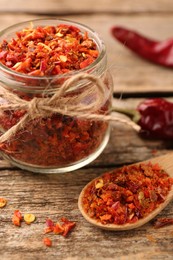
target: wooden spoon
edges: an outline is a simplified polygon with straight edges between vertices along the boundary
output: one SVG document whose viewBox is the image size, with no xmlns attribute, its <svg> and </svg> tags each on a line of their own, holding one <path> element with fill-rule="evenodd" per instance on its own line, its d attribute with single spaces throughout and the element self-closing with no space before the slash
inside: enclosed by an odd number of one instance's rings
<svg viewBox="0 0 173 260">
<path fill-rule="evenodd" d="M 137 222 L 133 223 L 129 223 L 120 225 L 114 224 L 105 224 L 105 225 L 89 217 L 86 213 L 83 208 L 82 201 L 83 196 L 85 192 L 85 190 L 90 184 L 93 180 L 85 186 L 81 192 L 79 197 L 78 204 L 79 209 L 85 219 L 92 224 L 100 228 L 108 230 L 117 231 L 133 229 L 137 228 L 143 225 L 152 219 L 164 209 L 167 205 L 173 198 L 173 185 L 164 202 L 159 205 L 159 207 L 158 207 L 147 216 L 144 218 L 138 220 Z M 160 167 L 166 171 L 169 175 L 171 177 L 173 177 L 173 153 L 171 153 L 158 157 L 142 162 L 143 163 L 152 162 L 150 163 L 154 164 L 158 163 Z M 97 179 L 100 177 L 96 178 Z"/>
</svg>

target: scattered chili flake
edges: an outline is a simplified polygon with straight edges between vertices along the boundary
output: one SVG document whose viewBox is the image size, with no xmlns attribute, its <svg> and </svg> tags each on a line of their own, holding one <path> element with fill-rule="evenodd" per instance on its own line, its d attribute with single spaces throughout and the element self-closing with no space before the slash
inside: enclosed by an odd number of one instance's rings
<svg viewBox="0 0 173 260">
<path fill-rule="evenodd" d="M 76 223 L 68 220 L 68 219 L 63 217 L 62 219 L 61 217 L 62 224 L 58 222 L 55 225 L 54 223 L 51 219 L 47 219 L 46 222 L 46 226 L 47 226 L 45 230 L 44 229 L 44 234 L 47 233 L 53 232 L 55 234 L 60 234 L 64 236 L 65 238 L 70 231 L 71 230 L 75 227 Z"/>
<path fill-rule="evenodd" d="M 82 200 L 83 208 L 88 216 L 104 224 L 118 224 L 118 225 L 137 222 L 140 219 L 145 217 L 162 203 L 163 203 L 173 184 L 173 180 L 158 164 L 144 163 L 135 165 L 125 166 L 119 169 L 111 171 L 92 181 L 85 189 Z"/>
<path fill-rule="evenodd" d="M 52 240 L 46 237 L 43 239 L 43 243 L 48 247 L 51 247 L 52 245 Z"/>
<path fill-rule="evenodd" d="M 62 234 L 65 238 L 71 230 L 75 227 L 76 223 L 68 220 L 69 219 L 62 217 L 64 218 L 61 218 L 62 223 L 63 222 L 62 226 L 63 232 Z"/>
<path fill-rule="evenodd" d="M 35 28 L 24 28 L 23 30 L 16 32 L 16 37 L 8 41 L 6 40 L 0 43 L 0 62 L 11 69 L 21 73 L 38 76 L 53 75 L 61 74 L 75 70 L 79 70 L 80 68 L 84 68 L 89 65 L 98 57 L 99 53 L 97 46 L 93 40 L 89 38 L 87 32 L 81 33 L 80 29 L 74 26 L 64 24 L 60 24 L 56 26 L 38 26 Z"/>
<path fill-rule="evenodd" d="M 7 202 L 7 200 L 3 198 L 0 198 L 0 208 L 2 208 L 6 206 Z"/>
<path fill-rule="evenodd" d="M 151 235 L 146 235 L 147 239 L 151 242 L 156 243 L 158 241 Z"/>
<path fill-rule="evenodd" d="M 21 212 L 19 210 L 15 210 L 12 218 L 12 223 L 16 226 L 21 226 L 21 222 L 23 218 Z"/>
<path fill-rule="evenodd" d="M 30 224 L 35 221 L 36 218 L 34 214 L 31 214 L 28 213 L 24 214 L 24 219 L 25 223 L 29 225 Z"/>
<path fill-rule="evenodd" d="M 56 234 L 60 234 L 64 232 L 64 228 L 62 227 L 60 223 L 57 222 L 54 227 L 53 229 L 53 233 Z"/>
<path fill-rule="evenodd" d="M 160 218 L 156 219 L 156 220 L 153 225 L 155 229 L 156 228 L 160 228 L 168 225 L 173 225 L 173 218 Z"/>
<path fill-rule="evenodd" d="M 53 231 L 54 227 L 54 223 L 51 219 L 47 218 L 49 219 L 46 219 L 46 226 L 48 227 L 45 228 L 45 232 L 43 233 L 48 233 Z"/>
</svg>

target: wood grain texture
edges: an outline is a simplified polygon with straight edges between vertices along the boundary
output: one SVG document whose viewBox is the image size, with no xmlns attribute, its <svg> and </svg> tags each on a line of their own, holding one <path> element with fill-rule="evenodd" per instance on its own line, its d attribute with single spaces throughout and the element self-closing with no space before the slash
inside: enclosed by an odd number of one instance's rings
<svg viewBox="0 0 173 260">
<path fill-rule="evenodd" d="M 173 11 L 173 2 L 170 0 L 157 0 L 149 1 L 151 0 L 146 0 L 142 2 L 137 0 L 98 0 L 100 1 L 84 0 L 83 1 L 75 0 L 71 1 L 67 0 L 30 0 L 29 2 L 21 0 L 10 1 L 10 6 L 8 0 L 0 0 L 0 12 L 28 12 L 44 14 L 50 14 L 73 13 L 77 13 L 106 12 L 123 13 L 136 12 L 168 12 Z"/>
<path fill-rule="evenodd" d="M 165 227 L 161 229 L 154 229 L 151 222 L 135 230 L 123 232 L 111 232 L 100 230 L 86 222 L 81 215 L 77 206 L 78 195 L 85 184 L 103 172 L 100 167 L 96 170 L 90 169 L 77 170 L 76 172 L 56 175 L 48 175 L 34 174 L 18 170 L 14 171 L 0 171 L 0 180 L 1 184 L 0 195 L 8 199 L 8 204 L 5 209 L 1 209 L 0 226 L 0 240 L 1 238 L 0 251 L 1 259 L 68 259 L 148 259 L 170 259 L 173 253 L 173 249 L 171 245 L 173 241 L 173 232 L 171 227 Z M 47 249 L 42 242 L 45 223 L 45 219 L 49 217 L 56 221 L 62 217 L 63 215 L 76 222 L 76 226 L 72 233 L 66 238 L 56 235 L 45 235 L 53 240 L 53 246 Z M 20 209 L 22 213 L 30 212 L 36 215 L 37 219 L 33 224 L 29 225 L 23 223 L 20 228 L 13 226 L 11 222 L 11 217 L 15 209 Z M 171 202 L 167 207 L 160 215 L 160 217 L 171 217 L 173 213 L 173 205 Z"/>
<path fill-rule="evenodd" d="M 7 260 L 47 260 L 59 259 L 66 260 L 113 260 L 155 260 L 172 259 L 173 251 L 173 231 L 172 226 L 159 229 L 154 229 L 151 222 L 135 230 L 120 232 L 111 232 L 100 230 L 86 222 L 78 210 L 77 203 L 80 192 L 87 183 L 104 172 L 123 165 L 145 160 L 157 156 L 161 155 L 173 150 L 173 144 L 169 142 L 142 139 L 134 130 L 124 124 L 112 124 L 110 140 L 103 153 L 92 163 L 80 170 L 63 174 L 35 174 L 18 169 L 1 158 L 0 163 L 0 196 L 9 199 L 6 207 L 0 210 L 0 260 Z M 171 71 L 154 65 L 140 59 L 126 49 L 113 39 L 110 33 L 110 28 L 115 25 L 123 25 L 139 31 L 146 35 L 160 40 L 172 37 L 173 11 L 173 0 L 147 0 L 143 1 L 135 0 L 104 0 L 96 1 L 86 0 L 82 1 L 76 0 L 72 1 L 66 0 L 32 0 L 28 1 L 18 0 L 10 1 L 0 0 L 0 30 L 15 23 L 37 18 L 42 18 L 37 14 L 52 15 L 61 18 L 65 18 L 86 24 L 98 32 L 107 45 L 108 62 L 114 81 L 114 93 L 122 93 L 141 94 L 144 98 L 146 92 L 164 93 L 168 90 L 172 96 L 173 79 Z M 46 248 L 42 241 L 46 218 L 49 217 L 56 221 L 63 216 L 77 222 L 73 232 L 67 237 L 47 235 L 52 238 L 53 244 L 52 248 Z M 12 214 L 17 208 L 23 213 L 34 213 L 38 219 L 31 225 L 22 224 L 20 228 L 13 226 L 11 220 Z M 116 104 L 133 108 L 142 100 L 133 98 L 122 101 L 114 100 Z M 158 217 L 173 217 L 173 205 L 171 202 Z"/>
<path fill-rule="evenodd" d="M 105 42 L 107 48 L 108 62 L 108 66 L 113 77 L 114 83 L 114 92 L 118 95 L 129 93 L 133 94 L 140 93 L 150 95 L 149 93 L 156 92 L 164 93 L 167 92 L 173 93 L 173 83 L 172 70 L 155 65 L 143 60 L 132 53 L 114 39 L 109 30 L 115 25 L 120 25 L 127 26 L 144 34 L 152 38 L 163 40 L 164 39 L 172 37 L 172 33 L 173 15 L 145 15 L 141 16 L 135 15 L 129 15 L 119 16 L 99 14 L 89 15 L 91 16 L 85 15 L 63 16 L 63 18 L 67 18 L 87 25 L 93 28 Z M 9 15 L 1 14 L 0 19 L 0 30 L 15 23 L 37 18 L 39 16 L 29 15 Z"/>
<path fill-rule="evenodd" d="M 122 165 L 147 159 L 164 154 L 173 148 L 171 144 L 165 143 L 161 141 L 147 140 L 141 139 L 133 130 L 126 126 L 121 124 L 115 124 L 112 130 L 110 140 L 104 152 L 92 163 L 83 169 L 68 173 L 62 174 L 36 174 L 20 170 L 14 167 L 10 167 L 5 161 L 1 161 L 0 180 L 0 197 L 8 198 L 8 203 L 6 207 L 1 209 L 0 222 L 0 254 L 2 260 L 33 259 L 70 259 L 74 260 L 87 259 L 95 260 L 100 259 L 137 259 L 171 259 L 173 252 L 172 246 L 173 238 L 173 230 L 171 226 L 160 229 L 154 229 L 151 222 L 135 230 L 120 232 L 111 232 L 98 229 L 85 221 L 78 210 L 77 203 L 80 192 L 85 185 L 90 181 L 105 172 Z M 76 221 L 76 226 L 73 232 L 66 238 L 56 235 L 45 235 L 53 239 L 53 248 L 46 248 L 42 242 L 45 223 L 45 219 L 49 217 L 56 221 L 63 216 L 67 217 L 71 220 Z M 13 226 L 11 222 L 11 217 L 15 209 L 20 209 L 22 213 L 34 213 L 38 220 L 29 226 L 22 222 L 21 228 Z M 173 214 L 173 205 L 171 202 L 158 217 L 171 217 Z M 131 107 L 135 107 L 140 100 L 131 100 L 122 101 L 114 100 L 119 105 L 125 105 Z"/>
</svg>

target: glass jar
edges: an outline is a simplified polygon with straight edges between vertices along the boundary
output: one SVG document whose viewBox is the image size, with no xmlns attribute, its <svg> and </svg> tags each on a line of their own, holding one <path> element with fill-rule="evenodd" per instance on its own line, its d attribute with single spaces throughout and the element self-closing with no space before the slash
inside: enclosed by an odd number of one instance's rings
<svg viewBox="0 0 173 260">
<path fill-rule="evenodd" d="M 105 147 L 109 139 L 110 130 L 109 123 L 103 120 L 83 118 L 66 114 L 54 113 L 51 116 L 33 119 L 28 122 L 8 140 L 0 144 L 0 149 L 2 156 L 21 169 L 25 169 L 33 172 L 48 173 L 58 173 L 72 171 L 84 166 L 98 157 Z M 83 35 L 86 31 L 89 37 L 94 41 L 99 52 L 99 56 L 93 63 L 82 69 L 54 76 L 33 76 L 17 72 L 7 67 L 0 63 L 0 80 L 1 90 L 6 89 L 24 100 L 31 100 L 35 97 L 44 98 L 50 97 L 54 94 L 56 90 L 61 88 L 62 84 L 68 79 L 80 73 L 87 73 L 101 79 L 104 84 L 104 100 L 97 111 L 94 111 L 95 114 L 108 114 L 111 106 L 112 90 L 112 79 L 107 69 L 107 60 L 105 46 L 99 37 L 96 32 L 84 25 L 71 21 L 56 19 L 40 19 L 31 21 L 20 23 L 1 31 L 0 36 L 0 43 L 4 40 L 9 40 L 15 37 L 15 33 L 30 26 L 31 23 L 33 27 L 42 26 L 54 26 L 59 24 L 63 24 L 75 26 L 80 29 Z M 0 123 L 1 135 L 18 122 L 24 115 L 26 111 L 20 110 L 9 110 L 0 114 Z M 94 88 L 94 84 L 86 79 L 76 83 L 67 93 L 67 97 L 71 97 L 76 96 L 84 91 L 88 88 Z M 92 95 L 88 95 L 87 102 L 97 100 L 97 94 Z M 4 99 L 1 99 L 1 103 L 8 102 Z M 86 103 L 86 96 L 84 101 Z"/>
</svg>

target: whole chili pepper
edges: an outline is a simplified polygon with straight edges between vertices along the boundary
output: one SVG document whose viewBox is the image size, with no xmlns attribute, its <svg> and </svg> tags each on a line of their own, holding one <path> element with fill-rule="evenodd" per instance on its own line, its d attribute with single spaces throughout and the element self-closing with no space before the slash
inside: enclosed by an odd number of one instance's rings
<svg viewBox="0 0 173 260">
<path fill-rule="evenodd" d="M 173 39 L 169 39 L 162 41 L 158 41 L 150 39 L 134 31 L 123 27 L 116 26 L 114 27 L 113 27 L 111 31 L 113 36 L 126 47 L 128 48 L 135 53 L 143 58 L 152 62 L 159 65 L 172 68 L 173 66 Z"/>
<path fill-rule="evenodd" d="M 173 103 L 170 102 L 162 98 L 153 98 L 151 99 L 147 99 L 142 102 L 138 105 L 136 110 L 132 110 L 117 108 L 113 107 L 112 110 L 113 111 L 119 112 L 125 114 L 131 118 L 136 123 L 141 126 L 141 129 L 140 134 L 145 137 L 150 137 L 154 138 L 163 139 L 173 140 Z"/>
</svg>

